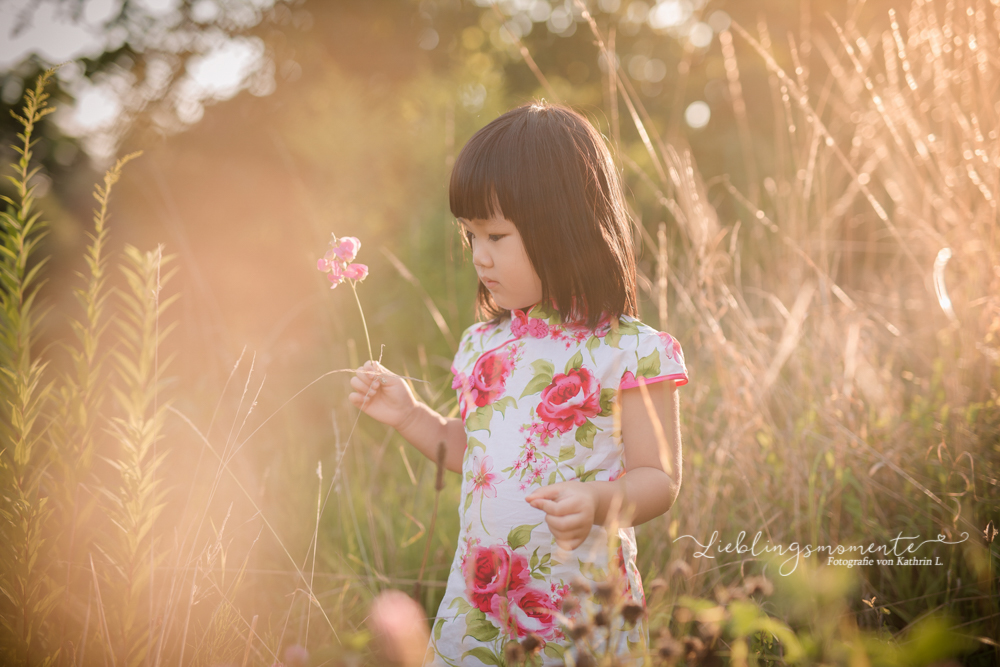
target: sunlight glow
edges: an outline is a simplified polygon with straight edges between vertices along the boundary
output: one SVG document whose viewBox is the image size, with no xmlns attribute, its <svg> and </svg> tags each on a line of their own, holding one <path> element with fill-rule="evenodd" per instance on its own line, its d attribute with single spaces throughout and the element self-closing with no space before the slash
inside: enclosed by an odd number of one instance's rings
<svg viewBox="0 0 1000 667">
<path fill-rule="evenodd" d="M 699 129 L 705 127 L 708 123 L 711 117 L 711 111 L 709 106 L 706 102 L 698 100 L 692 103 L 686 109 L 684 115 L 685 121 L 692 129 Z"/>
</svg>

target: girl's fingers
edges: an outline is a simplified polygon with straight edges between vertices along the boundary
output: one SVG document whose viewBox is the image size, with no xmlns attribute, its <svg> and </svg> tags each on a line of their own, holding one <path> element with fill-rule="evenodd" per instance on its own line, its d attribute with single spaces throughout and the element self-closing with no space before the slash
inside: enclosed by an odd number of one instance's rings
<svg viewBox="0 0 1000 667">
<path fill-rule="evenodd" d="M 537 499 L 546 499 L 557 500 L 561 493 L 560 484 L 554 484 L 550 485 L 544 486 L 525 497 L 527 501 L 532 502 Z"/>
<path fill-rule="evenodd" d="M 570 532 L 583 527 L 583 515 L 573 514 L 566 516 L 557 516 L 549 515 L 546 519 L 548 525 L 553 531 Z"/>
<path fill-rule="evenodd" d="M 546 514 L 552 516 L 558 507 L 558 503 L 547 499 L 539 498 L 529 501 L 531 505 L 537 509 L 544 511 Z"/>
</svg>

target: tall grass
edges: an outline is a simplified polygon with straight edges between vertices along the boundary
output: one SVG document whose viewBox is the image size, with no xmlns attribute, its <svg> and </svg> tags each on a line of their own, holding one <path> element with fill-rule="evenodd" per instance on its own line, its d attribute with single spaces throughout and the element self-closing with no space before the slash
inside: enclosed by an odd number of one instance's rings
<svg viewBox="0 0 1000 667">
<path fill-rule="evenodd" d="M 793 74 L 779 65 L 763 23 L 755 33 L 735 24 L 734 31 L 766 64 L 774 103 L 770 110 L 752 110 L 740 97 L 739 72 L 733 49 L 725 49 L 734 113 L 773 113 L 777 140 L 771 148 L 775 169 L 745 193 L 725 179 L 711 187 L 732 199 L 740 218 L 724 224 L 713 211 L 690 155 L 656 136 L 655 125 L 625 84 L 619 87 L 647 149 L 646 167 L 627 159 L 655 216 L 670 215 L 680 233 L 668 273 L 676 304 L 662 327 L 678 330 L 690 351 L 693 382 L 685 412 L 690 471 L 678 502 L 657 532 L 645 531 L 650 569 L 663 571 L 668 557 L 692 562 L 697 576 L 680 590 L 704 593 L 750 565 L 753 559 L 734 558 L 725 564 L 690 557 L 696 546 L 680 534 L 707 539 L 718 529 L 724 545 L 744 530 L 774 544 L 880 544 L 900 534 L 930 541 L 941 535 L 961 545 L 932 549 L 945 565 L 935 568 L 880 566 L 863 570 L 861 590 L 852 605 L 862 626 L 870 623 L 860 599 L 875 595 L 879 609 L 890 612 L 888 630 L 900 634 L 934 609 L 948 612 L 961 633 L 986 638 L 998 635 L 996 550 L 983 536 L 996 504 L 1000 369 L 995 331 L 1000 305 L 996 194 L 1000 179 L 1000 110 L 996 106 L 1000 70 L 989 52 L 998 45 L 999 8 L 976 2 L 918 2 L 911 4 L 905 20 L 891 11 L 888 30 L 871 46 L 856 22 L 832 26 L 833 43 L 814 38 L 827 69 L 797 66 L 798 50 L 792 45 Z M 663 299 L 662 280 L 642 279 L 651 300 Z M 747 174 L 763 172 L 752 153 Z M 657 245 L 642 226 L 638 230 L 651 248 Z"/>
</svg>

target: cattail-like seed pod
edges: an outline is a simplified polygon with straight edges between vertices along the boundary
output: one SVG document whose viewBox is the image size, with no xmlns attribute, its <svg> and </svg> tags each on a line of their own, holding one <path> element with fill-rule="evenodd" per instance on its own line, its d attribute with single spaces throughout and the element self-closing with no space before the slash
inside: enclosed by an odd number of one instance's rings
<svg viewBox="0 0 1000 667">
<path fill-rule="evenodd" d="M 589 582 L 581 576 L 576 576 L 571 582 L 570 587 L 573 592 L 579 595 L 585 594 L 589 595 L 591 591 L 591 586 Z"/>
<path fill-rule="evenodd" d="M 504 654 L 506 664 L 510 666 L 522 665 L 526 657 L 525 651 L 521 644 L 515 641 L 510 641 L 505 645 Z"/>
<path fill-rule="evenodd" d="M 595 626 L 602 627 L 607 627 L 609 624 L 609 620 L 608 616 L 605 611 L 599 610 L 593 617 L 593 622 Z"/>
<path fill-rule="evenodd" d="M 442 440 L 438 445 L 436 458 L 437 472 L 435 483 L 435 491 L 441 491 L 444 487 L 446 447 L 445 444 Z"/>
<path fill-rule="evenodd" d="M 541 651 L 544 643 L 540 636 L 530 632 L 521 643 L 521 645 L 527 655 L 535 655 Z"/>
<path fill-rule="evenodd" d="M 569 636 L 575 641 L 579 641 L 587 637 L 591 631 L 591 625 L 587 623 L 578 623 L 569 628 Z"/>
<path fill-rule="evenodd" d="M 624 605 L 621 612 L 623 619 L 627 625 L 632 626 L 642 617 L 645 611 L 642 605 L 632 602 L 631 602 Z"/>
</svg>

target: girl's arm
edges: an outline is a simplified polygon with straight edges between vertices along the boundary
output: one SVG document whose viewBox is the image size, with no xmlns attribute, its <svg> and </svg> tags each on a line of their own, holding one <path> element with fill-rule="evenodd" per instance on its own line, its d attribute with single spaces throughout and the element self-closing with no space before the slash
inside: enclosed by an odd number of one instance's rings
<svg viewBox="0 0 1000 667">
<path fill-rule="evenodd" d="M 460 419 L 447 419 L 415 398 L 407 383 L 376 362 L 370 361 L 356 371 L 350 382 L 353 391 L 348 398 L 351 403 L 370 416 L 392 427 L 423 454 L 432 460 L 436 460 L 439 442 L 444 442 L 446 450 L 445 457 L 445 468 L 454 472 L 461 472 L 467 442 L 464 427 Z"/>
<path fill-rule="evenodd" d="M 663 514 L 670 508 L 678 495 L 681 482 L 682 456 L 679 421 L 679 406 L 675 383 L 670 379 L 645 386 L 649 401 L 648 406 L 640 386 L 620 392 L 621 410 L 621 435 L 625 453 L 626 475 L 613 482 L 584 482 L 573 481 L 549 485 L 534 492 L 526 498 L 533 506 L 546 512 L 546 520 L 560 547 L 572 550 L 584 542 L 593 525 L 605 525 L 616 519 L 619 526 L 638 525 Z"/>
</svg>

